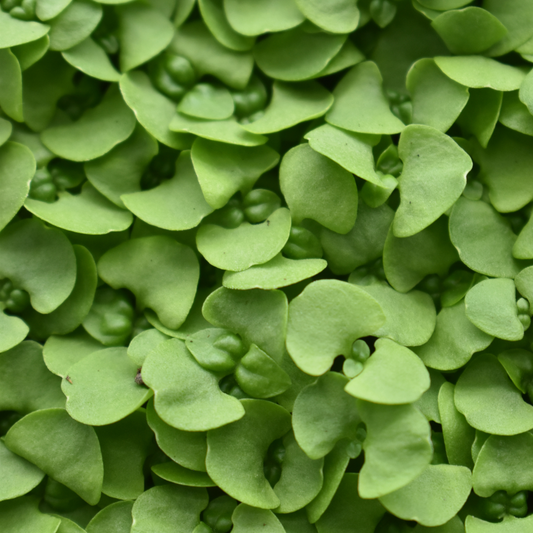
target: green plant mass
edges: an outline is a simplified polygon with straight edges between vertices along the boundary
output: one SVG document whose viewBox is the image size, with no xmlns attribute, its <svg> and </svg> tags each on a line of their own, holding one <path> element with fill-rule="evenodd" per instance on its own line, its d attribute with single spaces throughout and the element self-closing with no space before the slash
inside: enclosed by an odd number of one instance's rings
<svg viewBox="0 0 533 533">
<path fill-rule="evenodd" d="M 0 533 L 531 533 L 533 529 L 533 108 L 533 0 L 0 0 Z"/>
</svg>

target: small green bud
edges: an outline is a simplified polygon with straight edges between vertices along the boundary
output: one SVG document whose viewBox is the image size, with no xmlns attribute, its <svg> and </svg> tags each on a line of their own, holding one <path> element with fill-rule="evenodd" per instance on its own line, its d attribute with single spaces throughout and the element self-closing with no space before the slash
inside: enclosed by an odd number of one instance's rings
<svg viewBox="0 0 533 533">
<path fill-rule="evenodd" d="M 167 53 L 164 58 L 163 63 L 163 68 L 176 83 L 187 88 L 191 87 L 197 81 L 197 76 L 193 67 L 189 61 L 184 57 L 170 53 Z"/>
<path fill-rule="evenodd" d="M 351 352 L 349 355 L 351 358 L 362 363 L 368 359 L 370 355 L 370 348 L 366 342 L 360 339 L 354 342 L 352 346 Z"/>
<path fill-rule="evenodd" d="M 252 121 L 252 115 L 264 109 L 267 99 L 267 93 L 265 87 L 258 77 L 253 77 L 247 87 L 241 91 L 232 91 L 232 95 L 235 107 L 235 115 L 240 118 L 247 117 Z"/>
<path fill-rule="evenodd" d="M 243 198 L 243 209 L 244 215 L 248 221 L 253 224 L 262 222 L 268 218 L 272 213 L 281 207 L 281 200 L 277 194 L 269 190 L 263 189 L 253 189 Z"/>
<path fill-rule="evenodd" d="M 290 259 L 322 258 L 323 253 L 321 245 L 317 237 L 309 230 L 303 227 L 293 225 L 291 228 L 289 238 L 282 251 L 283 255 Z"/>
<path fill-rule="evenodd" d="M 231 355 L 233 359 L 238 360 L 244 355 L 245 351 L 245 347 L 243 342 L 240 336 L 231 332 L 226 334 L 222 334 L 213 344 L 216 348 L 223 350 L 227 352 Z"/>
</svg>

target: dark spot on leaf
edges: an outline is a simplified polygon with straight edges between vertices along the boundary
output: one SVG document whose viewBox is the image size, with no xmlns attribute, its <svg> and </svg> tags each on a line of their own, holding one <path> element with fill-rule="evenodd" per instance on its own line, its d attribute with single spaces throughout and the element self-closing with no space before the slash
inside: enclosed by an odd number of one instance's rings
<svg viewBox="0 0 533 533">
<path fill-rule="evenodd" d="M 139 385 L 145 385 L 141 374 L 141 368 L 138 368 L 137 373 L 135 377 L 135 382 Z"/>
</svg>

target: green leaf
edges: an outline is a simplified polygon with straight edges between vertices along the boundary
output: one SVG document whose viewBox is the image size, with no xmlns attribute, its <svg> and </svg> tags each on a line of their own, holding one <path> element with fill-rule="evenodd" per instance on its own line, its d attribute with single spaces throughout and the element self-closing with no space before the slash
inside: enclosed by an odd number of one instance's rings
<svg viewBox="0 0 533 533">
<path fill-rule="evenodd" d="M 244 89 L 247 85 L 251 76 L 254 64 L 251 52 L 238 52 L 225 47 L 216 40 L 202 21 L 198 20 L 188 23 L 178 29 L 170 47 L 170 51 L 185 57 L 190 61 L 200 77 L 210 73 L 229 87 L 240 90 Z"/>
<path fill-rule="evenodd" d="M 415 520 L 424 526 L 433 527 L 442 525 L 449 521 L 461 510 L 471 491 L 472 483 L 470 470 L 462 466 L 440 464 L 438 465 L 430 465 L 414 480 L 399 490 L 381 497 L 380 502 L 386 507 L 388 511 L 405 520 Z"/>
<path fill-rule="evenodd" d="M 348 283 L 336 280 L 319 280 L 308 285 L 301 294 L 292 300 L 289 307 L 289 316 L 287 336 L 287 349 L 297 366 L 307 374 L 319 376 L 328 371 L 338 354 L 349 355 L 354 341 L 362 337 L 372 334 L 385 323 L 385 315 L 376 300 L 360 288 Z"/>
<path fill-rule="evenodd" d="M 124 74 L 120 80 L 120 89 L 127 105 L 133 110 L 138 121 L 144 128 L 160 142 L 175 149 L 180 150 L 190 148 L 191 140 L 188 135 L 179 133 L 171 132 L 168 128 L 169 119 L 175 110 L 175 104 L 159 92 L 154 89 L 147 75 L 141 71 L 135 71 Z"/>
<path fill-rule="evenodd" d="M 504 93 L 499 120 L 499 122 L 508 128 L 533 137 L 533 117 L 525 104 L 520 101 L 517 91 Z"/>
<path fill-rule="evenodd" d="M 11 122 L 5 119 L 1 118 L 0 119 L 0 146 L 1 146 L 8 140 L 12 133 L 12 126 Z"/>
<path fill-rule="evenodd" d="M 273 85 L 271 102 L 261 117 L 253 122 L 242 125 L 245 129 L 253 133 L 262 134 L 271 133 L 284 130 L 302 122 L 318 118 L 325 114 L 333 103 L 333 95 L 315 81 L 310 81 L 298 83 L 287 83 L 276 80 Z"/>
<path fill-rule="evenodd" d="M 527 432 L 519 435 L 507 436 L 490 435 L 481 449 L 473 471 L 473 487 L 476 494 L 482 497 L 489 498 L 495 491 L 504 490 L 511 495 L 523 490 L 532 490 L 532 469 L 529 459 L 533 450 L 533 435 Z"/>
<path fill-rule="evenodd" d="M 467 528 L 467 533 L 528 533 L 533 524 L 533 520 L 529 517 L 523 519 L 510 516 L 503 522 L 495 523 L 487 522 L 469 514 L 466 518 L 465 524 Z"/>
<path fill-rule="evenodd" d="M 528 431 L 533 428 L 533 407 L 524 401 L 520 392 L 512 383 L 505 370 L 494 355 L 484 354 L 476 357 L 467 365 L 456 384 L 454 397 L 456 407 L 466 418 L 469 425 L 484 432 L 499 435 L 514 435 Z"/>
<path fill-rule="evenodd" d="M 258 66 L 266 75 L 275 79 L 286 81 L 299 81 L 311 78 L 320 73 L 340 51 L 346 39 L 346 35 L 336 35 L 323 32 L 311 33 L 306 32 L 300 28 L 296 28 L 284 32 L 272 34 L 254 46 L 254 58 Z"/>
<path fill-rule="evenodd" d="M 457 252 L 451 243 L 448 236 L 448 217 L 442 217 L 415 235 L 405 238 L 395 237 L 391 228 L 386 239 L 383 254 L 383 265 L 387 279 L 393 288 L 400 292 L 408 292 L 420 282 L 426 275 L 435 273 L 443 276 L 447 273 L 450 266 L 458 260 Z"/>
<path fill-rule="evenodd" d="M 116 82 L 120 80 L 121 75 L 112 64 L 103 48 L 94 41 L 89 37 L 75 46 L 63 52 L 64 59 L 77 69 L 92 77 L 107 81 Z"/>
<path fill-rule="evenodd" d="M 365 363 L 362 372 L 351 380 L 345 387 L 346 392 L 354 397 L 378 404 L 394 405 L 411 403 L 417 401 L 425 391 L 429 389 L 430 383 L 429 375 L 424 365 L 412 351 L 388 339 L 379 339 L 375 344 L 376 350 Z"/>
<path fill-rule="evenodd" d="M 299 9 L 304 14 L 306 18 L 327 32 L 338 33 L 348 33 L 352 32 L 356 29 L 359 22 L 360 16 L 359 10 L 356 5 L 356 0 L 336 0 L 324 3 L 319 0 L 296 0 Z"/>
<path fill-rule="evenodd" d="M 41 23 L 32 21 L 23 21 L 10 16 L 7 12 L 0 10 L 0 49 L 8 48 L 34 41 L 41 38 L 49 32 L 50 27 Z"/>
<path fill-rule="evenodd" d="M 515 293 L 515 285 L 512 279 L 499 278 L 501 279 L 489 279 L 482 281 L 469 290 L 465 298 L 465 309 L 467 318 L 478 328 L 488 334 L 509 341 L 517 341 L 522 339 L 524 335 L 524 327 L 518 317 Z"/>
<path fill-rule="evenodd" d="M 361 417 L 366 424 L 367 436 L 363 443 L 363 448 L 365 452 L 365 462 L 359 476 L 359 493 L 362 498 L 379 498 L 403 487 L 418 477 L 429 464 L 433 453 L 429 423 L 421 412 L 415 407 L 411 405 L 387 406 L 369 403 L 359 400 L 357 404 Z"/>
<path fill-rule="evenodd" d="M 183 151 L 177 159 L 174 176 L 169 180 L 165 180 L 159 185 L 153 189 L 125 194 L 120 197 L 126 206 L 133 214 L 151 225 L 174 231 L 180 231 L 196 227 L 202 219 L 213 211 L 212 207 L 205 200 L 192 164 L 189 151 Z"/>
<path fill-rule="evenodd" d="M 98 158 L 106 154 L 116 145 L 127 139 L 133 131 L 135 126 L 135 119 L 134 115 L 124 102 L 120 93 L 115 85 L 107 93 L 100 104 L 84 113 L 78 121 L 71 124 L 56 126 L 47 129 L 42 133 L 41 138 L 46 147 L 60 157 L 74 161 L 85 161 Z"/>
<path fill-rule="evenodd" d="M 35 11 L 37 16 L 40 20 L 45 21 L 52 19 L 59 15 L 71 2 L 73 0 L 37 0 Z"/>
<path fill-rule="evenodd" d="M 13 142 L 8 142 L 0 146 L 0 230 L 2 230 L 15 215 L 23 205 L 29 191 L 30 182 L 35 172 L 35 160 L 31 151 L 25 146 L 21 144 Z"/>
<path fill-rule="evenodd" d="M 415 62 L 407 74 L 406 85 L 411 97 L 413 108 L 413 114 L 412 123 L 417 124 L 425 124 L 445 133 L 451 127 L 466 105 L 469 98 L 469 89 L 455 82 L 446 76 L 442 72 L 436 65 L 433 59 L 425 58 Z"/>
<path fill-rule="evenodd" d="M 119 501 L 105 507 L 94 516 L 88 524 L 86 528 L 87 533 L 105 533 L 112 531 L 115 533 L 130 533 L 132 521 L 132 512 L 133 502 L 129 501 Z"/>
<path fill-rule="evenodd" d="M 261 175 L 274 167 L 279 162 L 279 156 L 270 146 L 247 147 L 210 141 L 198 137 L 193 144 L 191 152 L 192 162 L 205 199 L 209 205 L 216 209 L 223 207 L 234 194 L 240 190 L 244 192 L 252 188 L 254 184 Z"/>
<path fill-rule="evenodd" d="M 386 317 L 386 323 L 373 334 L 378 337 L 386 337 L 404 346 L 419 346 L 427 343 L 433 333 L 436 323 L 436 313 L 433 301 L 429 295 L 420 291 L 412 291 L 406 294 L 399 293 L 386 284 L 374 283 L 369 285 L 360 285 L 360 288 L 369 294 L 379 303 Z"/>
<path fill-rule="evenodd" d="M 135 502 L 132 509 L 133 523 L 131 527 L 131 533 L 143 533 L 149 531 L 156 531 L 160 533 L 190 533 L 199 522 L 201 512 L 208 505 L 208 495 L 206 489 L 186 487 L 175 485 L 154 486 L 142 494 Z"/>
<path fill-rule="evenodd" d="M 137 365 L 127 357 L 126 349 L 121 347 L 114 347 L 93 352 L 74 364 L 69 369 L 69 381 L 65 378 L 62 383 L 62 389 L 67 398 L 67 412 L 76 420 L 84 424 L 98 426 L 114 423 L 126 417 L 135 411 L 151 397 L 152 391 L 136 383 Z"/>
<path fill-rule="evenodd" d="M 399 155 L 404 164 L 399 183 L 401 202 L 396 212 L 392 227 L 395 236 L 403 238 L 417 234 L 434 222 L 453 205 L 461 195 L 466 184 L 466 176 L 472 168 L 473 164 L 469 156 L 448 136 L 431 127 L 422 125 L 409 125 L 402 133 L 399 144 Z"/>
<path fill-rule="evenodd" d="M 186 345 L 189 351 L 200 365 L 205 369 L 217 373 L 222 373 L 227 374 L 234 370 L 238 360 L 246 353 L 246 348 L 241 339 L 228 330 L 220 328 L 208 328 L 199 331 L 185 339 Z M 218 341 L 222 341 L 221 345 Z"/>
<path fill-rule="evenodd" d="M 465 365 L 475 352 L 481 351 L 488 347 L 493 340 L 492 336 L 479 329 L 465 316 L 465 303 L 461 301 L 455 305 L 441 309 L 438 315 L 435 329 L 432 336 L 427 343 L 414 349 L 415 353 L 420 357 L 426 366 L 444 371 L 455 370 Z"/>
<path fill-rule="evenodd" d="M 490 88 L 500 91 L 511 91 L 519 89 L 525 76 L 524 72 L 519 68 L 504 64 L 487 57 L 470 55 L 468 56 L 441 56 L 433 58 L 437 65 L 445 75 L 464 86 L 474 88 Z"/>
<path fill-rule="evenodd" d="M 430 421 L 436 422 L 439 424 L 441 423 L 439 410 L 438 407 L 438 396 L 440 388 L 445 381 L 444 377 L 440 372 L 430 368 L 428 368 L 431 383 L 429 388 L 413 405 L 419 409 L 429 422 Z"/>
<path fill-rule="evenodd" d="M 224 0 L 224 7 L 226 15 L 231 26 L 239 33 L 243 35 L 253 36 L 271 32 L 278 32 L 292 28 L 297 26 L 305 20 L 304 14 L 301 13 L 294 0 Z"/>
<path fill-rule="evenodd" d="M 142 377 L 145 383 L 154 390 L 154 406 L 157 413 L 166 423 L 184 431 L 205 431 L 238 421 L 244 414 L 244 409 L 236 398 L 223 393 L 218 386 L 218 380 L 216 376 L 199 365 L 186 348 L 184 343 L 177 339 L 170 339 L 160 345 L 148 355 L 142 369 Z"/>
<path fill-rule="evenodd" d="M 271 443 L 289 431 L 291 426 L 289 413 L 282 407 L 270 401 L 249 399 L 240 401 L 245 411 L 244 417 L 232 424 L 209 431 L 207 436 L 208 450 L 206 462 L 207 472 L 213 480 L 223 491 L 245 504 L 264 509 L 274 509 L 280 505 L 280 501 L 264 475 L 263 470 L 263 459 Z"/>
<path fill-rule="evenodd" d="M 468 7 L 461 10 L 446 11 L 433 20 L 431 24 L 453 54 L 464 55 L 480 53 L 494 45 L 508 34 L 508 30 L 498 19 L 487 10 L 476 7 Z"/>
<path fill-rule="evenodd" d="M 175 484 L 190 487 L 215 487 L 216 485 L 205 472 L 190 470 L 174 462 L 165 462 L 152 466 L 152 472 L 161 478 Z"/>
<path fill-rule="evenodd" d="M 146 421 L 146 415 L 144 409 L 139 409 L 120 421 L 112 424 L 95 428 L 100 443 L 104 467 L 104 476 L 102 492 L 108 496 L 122 500 L 135 499 L 144 492 L 145 481 L 143 471 L 143 465 L 150 451 L 153 435 Z"/>
<path fill-rule="evenodd" d="M 0 69 L 2 72 L 2 76 L 0 79 L 0 105 L 5 114 L 14 120 L 19 122 L 23 122 L 22 81 L 21 68 L 17 58 L 9 49 L 0 49 Z"/>
<path fill-rule="evenodd" d="M 41 219 L 57 227 L 78 233 L 93 235 L 99 235 L 127 229 L 133 223 L 133 217 L 130 212 L 116 206 L 98 192 L 91 183 L 85 182 L 80 194 L 72 194 L 66 191 L 57 192 L 59 198 L 55 203 L 49 203 L 31 198 L 27 198 L 24 205 L 26 209 Z"/>
<path fill-rule="evenodd" d="M 236 508 L 231 518 L 233 524 L 232 533 L 285 533 L 285 529 L 280 522 L 278 518 L 272 511 L 251 507 L 243 503 Z"/>
<path fill-rule="evenodd" d="M 351 441 L 357 440 L 357 427 L 361 420 L 356 407 L 357 400 L 346 393 L 344 389 L 348 382 L 348 378 L 337 372 L 328 372 L 313 383 L 303 388 L 294 403 L 292 423 L 295 437 L 299 445 L 310 459 L 319 459 L 326 456 L 336 448 L 338 442 L 344 439 Z"/>
<path fill-rule="evenodd" d="M 153 400 L 148 403 L 146 412 L 148 424 L 154 433 L 158 445 L 165 454 L 175 462 L 188 469 L 205 472 L 205 460 L 207 452 L 206 432 L 193 432 L 180 430 L 169 425 L 160 418 L 154 409 Z"/>
<path fill-rule="evenodd" d="M 133 337 L 127 349 L 128 357 L 136 364 L 140 367 L 144 364 L 144 360 L 150 351 L 169 338 L 168 336 L 153 328 L 145 330 Z"/>
<path fill-rule="evenodd" d="M 331 159 L 350 172 L 380 187 L 386 187 L 380 177 L 376 172 L 374 168 L 375 164 L 373 155 L 372 148 L 377 142 L 377 137 L 349 132 L 328 124 L 325 124 L 312 130 L 303 137 L 308 140 L 310 145 L 313 150 Z"/>
<path fill-rule="evenodd" d="M 88 38 L 98 25 L 103 15 L 103 11 L 101 5 L 93 2 L 82 0 L 74 0 L 56 17 L 49 22 L 50 26 L 50 50 L 63 51 L 71 48 Z"/>
<path fill-rule="evenodd" d="M 44 409 L 27 415 L 12 426 L 5 437 L 5 444 L 11 451 L 33 463 L 55 480 L 65 485 L 91 505 L 96 505 L 100 498 L 104 472 L 99 442 L 94 429 L 70 418 L 64 409 Z"/>
<path fill-rule="evenodd" d="M 515 281 L 516 287 L 520 294 L 527 298 L 531 305 L 533 302 L 533 267 L 528 267 L 521 271 L 516 277 Z"/>
<path fill-rule="evenodd" d="M 98 272 L 100 277 L 114 288 L 128 288 L 136 295 L 138 308 L 148 307 L 154 310 L 163 324 L 172 329 L 177 329 L 185 320 L 193 303 L 199 275 L 199 267 L 197 258 L 191 249 L 166 236 L 154 236 L 127 241 L 105 253 L 98 262 Z M 153 267 L 157 264 L 157 270 Z"/>
<path fill-rule="evenodd" d="M 230 91 L 223 86 L 217 86 L 205 83 L 201 83 L 194 86 L 181 100 L 177 108 L 179 112 L 194 117 L 213 120 L 220 120 L 228 118 L 232 116 L 234 111 L 234 104 Z"/>
<path fill-rule="evenodd" d="M 517 348 L 504 351 L 498 355 L 498 359 L 503 366 L 516 387 L 524 394 L 527 394 L 530 378 L 533 374 L 533 364 L 532 353 L 527 350 Z"/>
<path fill-rule="evenodd" d="M 25 531 L 39 531 L 39 533 L 56 533 L 61 522 L 61 519 L 39 512 L 39 499 L 35 496 L 27 496 L 29 497 L 18 498 L 6 501 L 0 503 L 0 527 L 4 533 L 22 533 Z"/>
<path fill-rule="evenodd" d="M 443 11 L 452 10 L 460 8 L 473 2 L 470 0 L 418 0 L 420 4 L 434 10 Z"/>
<path fill-rule="evenodd" d="M 172 23 L 160 12 L 156 9 L 140 2 L 133 2 L 116 8 L 119 22 L 118 38 L 120 43 L 120 67 L 124 73 L 144 63 L 157 55 L 169 45 L 174 35 L 174 29 Z"/>
<path fill-rule="evenodd" d="M 0 327 L 2 332 L 2 336 L 0 339 L 0 352 L 4 352 L 20 344 L 26 337 L 29 331 L 29 328 L 26 323 L 17 317 L 6 315 L 2 310 L 0 313 Z"/>
<path fill-rule="evenodd" d="M 521 264 L 513 258 L 512 251 L 516 238 L 507 220 L 494 210 L 492 206 L 482 201 L 473 201 L 461 197 L 454 206 L 450 216 L 449 224 L 451 241 L 456 248 L 463 263 L 473 270 L 482 274 L 495 277 L 513 278 L 521 271 Z"/>
<path fill-rule="evenodd" d="M 354 178 L 350 173 L 330 159 L 316 152 L 308 144 L 294 147 L 286 153 L 282 160 L 280 168 L 280 186 L 293 218 L 297 224 L 305 218 L 312 218 L 329 229 L 344 234 L 351 230 L 357 217 L 357 188 Z"/>
<path fill-rule="evenodd" d="M 62 232 L 53 228 L 48 228 L 41 222 L 36 219 L 27 219 L 14 223 L 0 233 L 0 277 L 9 278 L 16 288 L 23 289 L 29 293 L 33 308 L 40 313 L 50 313 L 61 305 L 73 290 L 76 278 L 76 258 L 71 244 Z M 59 269 L 62 276 L 56 276 Z"/>
<path fill-rule="evenodd" d="M 50 41 L 49 37 L 46 35 L 37 40 L 11 48 L 11 50 L 18 59 L 22 70 L 24 71 L 38 61 L 45 55 L 49 48 Z"/>
<path fill-rule="evenodd" d="M 346 473 L 343 478 L 337 491 L 330 505 L 321 518 L 316 522 L 318 533 L 352 533 L 354 530 L 354 524 L 357 524 L 358 533 L 374 533 L 374 531 L 386 511 L 379 501 L 375 499 L 362 499 L 358 490 L 358 483 L 360 483 L 360 474 L 354 473 Z"/>
<path fill-rule="evenodd" d="M 270 215 L 268 219 L 259 224 L 251 224 L 244 222 L 237 228 L 229 229 L 216 225 L 210 224 L 200 227 L 197 234 L 197 244 L 198 250 L 210 264 L 224 270 L 242 271 L 254 265 L 266 263 L 279 253 L 289 238 L 291 219 L 289 210 L 285 208 L 280 208 Z"/>
<path fill-rule="evenodd" d="M 391 111 L 382 87 L 383 80 L 379 68 L 374 62 L 366 61 L 354 67 L 347 73 L 336 87 L 333 93 L 335 100 L 333 106 L 326 116 L 326 121 L 330 124 L 353 132 L 376 134 L 393 134 L 401 132 L 405 126 Z"/>
</svg>

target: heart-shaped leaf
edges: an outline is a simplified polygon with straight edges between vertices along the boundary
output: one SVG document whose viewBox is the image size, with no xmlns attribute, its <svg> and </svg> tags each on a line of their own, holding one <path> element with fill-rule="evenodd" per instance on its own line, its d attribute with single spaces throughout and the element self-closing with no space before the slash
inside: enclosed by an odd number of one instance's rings
<svg viewBox="0 0 533 533">
<path fill-rule="evenodd" d="M 228 89 L 222 86 L 217 86 L 205 83 L 199 83 L 183 96 L 177 108 L 179 112 L 194 117 L 215 120 L 219 120 L 226 119 L 232 116 L 234 111 L 234 103 L 231 94 Z"/>
<path fill-rule="evenodd" d="M 208 450 L 206 462 L 207 472 L 213 480 L 223 491 L 246 504 L 263 509 L 274 509 L 280 505 L 280 501 L 263 473 L 263 461 L 269 446 L 275 440 L 280 438 L 291 429 L 290 416 L 285 409 L 275 403 L 262 400 L 241 400 L 245 413 L 244 417 L 234 423 L 209 431 L 207 436 Z"/>
<path fill-rule="evenodd" d="M 29 328 L 25 322 L 17 317 L 13 316 L 7 315 L 2 310 L 0 313 L 0 329 L 2 332 L 2 336 L 0 339 L 0 352 L 4 352 L 16 346 L 25 339 L 29 331 Z"/>
<path fill-rule="evenodd" d="M 223 393 L 219 388 L 217 377 L 200 366 L 188 351 L 183 342 L 177 339 L 170 339 L 160 345 L 148 355 L 142 369 L 142 379 L 155 393 L 154 407 L 157 413 L 166 423 L 184 431 L 204 431 L 229 424 L 243 417 L 244 409 L 236 398 Z"/>
<path fill-rule="evenodd" d="M 25 530 L 32 530 L 44 533 L 56 533 L 61 523 L 61 519 L 40 512 L 39 507 L 39 498 L 35 496 L 29 496 L 27 497 L 17 498 L 0 503 L 0 526 L 5 533 L 18 533 Z"/>
<path fill-rule="evenodd" d="M 333 106 L 326 116 L 326 121 L 330 124 L 347 130 L 361 133 L 382 134 L 392 134 L 401 132 L 405 125 L 392 113 L 382 87 L 382 78 L 378 67 L 374 62 L 368 61 L 355 66 L 347 73 L 336 87 L 333 93 L 335 100 Z"/>
<path fill-rule="evenodd" d="M 254 265 L 266 263 L 279 253 L 289 238 L 291 223 L 291 215 L 289 210 L 285 208 L 280 208 L 270 215 L 268 219 L 259 224 L 251 224 L 244 222 L 237 228 L 229 229 L 216 225 L 210 224 L 202 226 L 197 233 L 197 242 L 198 250 L 210 264 L 224 270 L 243 271 Z"/>
<path fill-rule="evenodd" d="M 259 119 L 249 124 L 244 125 L 245 129 L 253 133 L 262 134 L 271 133 L 284 130 L 302 122 L 320 117 L 326 113 L 333 103 L 333 96 L 317 82 L 311 81 L 296 83 L 290 83 L 275 81 L 273 85 L 271 102 Z"/>
<path fill-rule="evenodd" d="M 27 415 L 12 426 L 5 437 L 5 444 L 11 451 L 33 463 L 55 480 L 65 485 L 91 505 L 96 505 L 100 498 L 104 473 L 99 441 L 93 428 L 73 420 L 64 409 L 43 409 Z"/>
<path fill-rule="evenodd" d="M 292 358 L 299 368 L 309 374 L 318 376 L 325 373 L 331 366 L 335 357 L 341 354 L 348 355 L 355 340 L 373 333 L 385 323 L 385 315 L 376 300 L 358 287 L 338 280 L 319 280 L 308 285 L 300 295 L 292 300 L 289 307 L 289 316 L 287 336 L 287 348 Z"/>
<path fill-rule="evenodd" d="M 50 27 L 41 23 L 32 21 L 23 21 L 10 16 L 9 13 L 2 10 L 0 13 L 0 49 L 8 48 L 37 40 L 45 35 L 49 32 Z"/>
<path fill-rule="evenodd" d="M 348 378 L 341 374 L 333 372 L 328 372 L 319 378 L 316 382 L 309 385 L 302 390 L 294 402 L 293 415 L 293 427 L 296 439 L 299 445 L 311 459 L 318 459 L 328 455 L 340 440 L 345 439 L 352 441 L 357 438 L 356 430 L 360 420 L 356 406 L 356 399 L 345 393 L 344 388 L 348 383 Z"/>
<path fill-rule="evenodd" d="M 424 526 L 433 527 L 442 525 L 452 519 L 463 506 L 471 491 L 472 483 L 470 470 L 462 466 L 440 464 L 438 465 L 430 465 L 414 480 L 402 488 L 380 498 L 380 502 L 386 507 L 388 511 L 405 520 L 415 520 Z"/>
<path fill-rule="evenodd" d="M 125 347 L 114 347 L 93 352 L 76 363 L 69 368 L 69 379 L 64 379 L 62 383 L 62 389 L 67 398 L 67 411 L 75 420 L 88 425 L 101 425 L 112 424 L 124 418 L 134 412 L 152 396 L 152 391 L 136 383 L 137 366 L 128 358 Z"/>
<path fill-rule="evenodd" d="M 215 487 L 216 485 L 205 472 L 190 470 L 178 464 L 171 461 L 169 461 L 152 466 L 152 472 L 161 478 L 175 484 L 190 487 Z"/>
<path fill-rule="evenodd" d="M 75 46 L 63 52 L 63 57 L 73 66 L 79 70 L 92 77 L 106 81 L 116 82 L 120 80 L 121 75 L 112 64 L 103 48 L 97 44 L 94 40 L 89 37 Z"/>
<path fill-rule="evenodd" d="M 517 435 L 533 428 L 533 407 L 524 401 L 520 392 L 512 383 L 505 370 L 493 354 L 483 354 L 476 357 L 467 365 L 456 384 L 454 398 L 457 409 L 464 415 L 471 426 L 484 432 L 496 435 Z"/>
<path fill-rule="evenodd" d="M 132 512 L 133 502 L 129 501 L 119 501 L 111 504 L 105 507 L 94 516 L 88 524 L 86 528 L 87 533 L 105 533 L 109 531 L 116 533 L 130 533 L 132 522 Z"/>
<path fill-rule="evenodd" d="M 429 374 L 421 360 L 410 350 L 388 339 L 379 339 L 375 344 L 376 350 L 365 363 L 362 372 L 351 380 L 345 387 L 346 392 L 353 396 L 373 403 L 394 405 L 411 403 L 417 401 L 430 386 Z"/>
<path fill-rule="evenodd" d="M 149 307 L 155 311 L 163 324 L 172 329 L 177 329 L 185 320 L 193 303 L 199 275 L 199 267 L 197 258 L 191 249 L 166 236 L 152 236 L 127 241 L 105 253 L 98 262 L 98 272 L 101 278 L 114 288 L 127 287 L 137 296 L 137 305 L 141 308 Z M 157 264 L 157 271 L 153 268 Z"/>
<path fill-rule="evenodd" d="M 144 361 L 149 353 L 164 341 L 170 338 L 153 327 L 144 331 L 133 337 L 127 349 L 128 356 L 134 363 L 140 367 L 144 364 Z"/>
<path fill-rule="evenodd" d="M 314 0 L 296 0 L 299 9 L 305 15 L 307 19 L 326 31 L 334 33 L 349 33 L 355 30 L 358 24 L 360 17 L 359 9 L 357 8 L 355 0 L 338 0 L 327 4 Z"/>
<path fill-rule="evenodd" d="M 260 509 L 249 506 L 243 503 L 236 508 L 231 518 L 233 524 L 232 533 L 283 533 L 286 531 L 279 519 L 273 512 L 266 509 Z"/>
<path fill-rule="evenodd" d="M 418 477 L 429 464 L 433 453 L 433 447 L 431 441 L 429 423 L 421 412 L 415 407 L 411 405 L 389 406 L 373 404 L 359 400 L 357 404 L 359 412 L 367 427 L 367 436 L 363 443 L 365 454 L 365 462 L 359 476 L 359 493 L 362 498 L 379 498 L 403 487 Z"/>
<path fill-rule="evenodd" d="M 355 181 L 351 174 L 332 160 L 316 152 L 308 145 L 303 144 L 293 148 L 286 153 L 282 160 L 280 168 L 280 187 L 296 224 L 305 218 L 310 218 L 320 223 L 329 229 L 344 234 L 351 230 L 356 220 L 358 196 Z"/>
<path fill-rule="evenodd" d="M 0 67 L 3 73 L 2 79 L 0 81 L 0 104 L 6 115 L 19 122 L 23 122 L 22 81 L 21 68 L 16 56 L 8 49 L 0 49 Z"/>
<path fill-rule="evenodd" d="M 125 103 L 118 89 L 115 85 L 108 91 L 99 105 L 87 111 L 78 121 L 71 124 L 51 127 L 43 132 L 41 138 L 46 147 L 60 157 L 75 161 L 87 161 L 104 155 L 116 145 L 130 136 L 135 126 L 135 116 Z"/>
<path fill-rule="evenodd" d="M 472 515 L 466 517 L 465 525 L 467 533 L 528 533 L 530 528 L 533 526 L 533 519 L 527 516 L 525 519 L 509 516 L 509 518 L 503 522 L 493 523 L 482 520 Z"/>
</svg>

